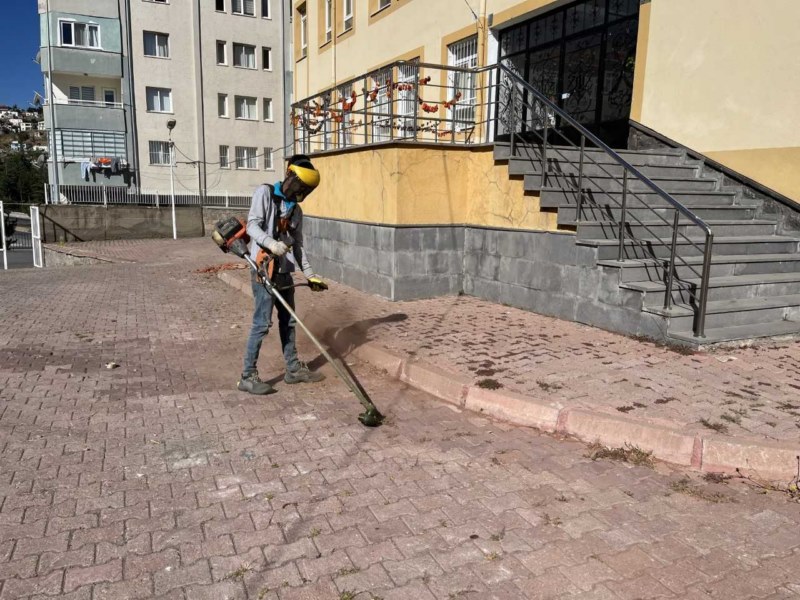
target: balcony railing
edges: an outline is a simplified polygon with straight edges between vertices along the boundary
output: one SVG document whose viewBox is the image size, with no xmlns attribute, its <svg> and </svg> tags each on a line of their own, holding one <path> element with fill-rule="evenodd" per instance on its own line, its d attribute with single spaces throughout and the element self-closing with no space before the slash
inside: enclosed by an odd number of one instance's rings
<svg viewBox="0 0 800 600">
<path fill-rule="evenodd" d="M 119 102 L 94 101 L 84 100 L 78 100 L 63 98 L 55 98 L 53 104 L 56 105 L 65 105 L 86 107 L 95 108 L 102 108 L 123 109 L 123 103 Z M 45 107 L 49 103 L 46 99 L 44 103 Z"/>
<path fill-rule="evenodd" d="M 386 67 L 351 80 L 294 104 L 291 115 L 296 151 L 305 153 L 342 149 L 379 143 L 403 141 L 470 145 L 486 143 L 490 140 L 495 99 L 494 92 L 496 71 L 468 69 L 410 61 L 399 61 Z"/>
</svg>

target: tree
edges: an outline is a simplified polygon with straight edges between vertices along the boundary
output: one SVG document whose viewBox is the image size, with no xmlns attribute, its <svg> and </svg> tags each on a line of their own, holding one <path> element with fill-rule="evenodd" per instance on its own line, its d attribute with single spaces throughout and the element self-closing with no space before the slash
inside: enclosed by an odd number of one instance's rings
<svg viewBox="0 0 800 600">
<path fill-rule="evenodd" d="M 44 193 L 43 184 L 47 182 L 47 174 L 45 166 L 37 167 L 32 160 L 34 156 L 24 150 L 19 152 L 13 152 L 0 156 L 0 200 L 10 203 L 19 204 L 41 204 L 44 200 Z"/>
</svg>

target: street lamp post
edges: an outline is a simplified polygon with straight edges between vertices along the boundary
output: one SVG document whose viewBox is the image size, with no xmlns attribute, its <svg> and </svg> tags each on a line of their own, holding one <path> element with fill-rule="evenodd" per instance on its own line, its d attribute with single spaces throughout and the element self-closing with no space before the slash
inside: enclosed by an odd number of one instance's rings
<svg viewBox="0 0 800 600">
<path fill-rule="evenodd" d="M 175 207 L 175 192 L 174 181 L 175 153 L 174 142 L 172 139 L 172 131 L 176 125 L 176 120 L 171 119 L 167 123 L 167 127 L 169 132 L 170 166 L 171 205 L 173 238 L 173 239 L 177 240 L 176 214 Z"/>
</svg>

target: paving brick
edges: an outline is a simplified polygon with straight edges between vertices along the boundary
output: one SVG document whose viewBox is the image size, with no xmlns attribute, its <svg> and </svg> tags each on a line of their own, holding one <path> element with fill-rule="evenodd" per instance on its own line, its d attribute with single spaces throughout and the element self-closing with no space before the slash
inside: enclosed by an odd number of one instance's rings
<svg viewBox="0 0 800 600">
<path fill-rule="evenodd" d="M 670 490 L 679 474 L 662 465 L 654 471 L 584 457 L 586 446 L 449 406 L 387 377 L 350 352 L 365 340 L 452 370 L 470 387 L 487 378 L 499 383 L 498 393 L 536 398 L 553 408 L 572 401 L 614 415 L 622 404 L 633 407 L 625 416 L 682 424 L 681 433 L 709 435 L 696 421 L 735 407 L 749 412 L 740 426 L 730 423 L 729 440 L 758 434 L 758 420 L 773 420 L 776 440 L 795 439 L 795 417 L 775 407 L 791 400 L 798 346 L 789 344 L 730 351 L 737 361 L 720 362 L 716 353 L 686 356 L 637 341 L 463 297 L 391 304 L 336 285 L 325 296 L 298 290 L 298 306 L 309 325 L 337 350 L 331 330 L 351 325 L 343 354 L 388 419 L 383 428 L 365 431 L 355 420 L 358 405 L 326 365 L 327 381 L 313 386 L 284 386 L 278 343 L 269 335 L 259 367 L 264 378 L 276 378 L 279 395 L 256 399 L 233 390 L 252 308 L 249 300 L 194 269 L 226 259 L 205 240 L 92 244 L 141 262 L 4 274 L 0 292 L 0 379 L 4 404 L 0 425 L 7 434 L 0 449 L 0 595 L 4 598 L 57 595 L 74 600 L 109 598 L 259 597 L 263 600 L 338 598 L 344 586 L 382 598 L 479 598 L 483 600 L 555 597 L 605 599 L 660 594 L 666 598 L 795 597 L 798 565 L 797 512 L 781 495 L 760 495 L 733 480 L 725 488 L 738 502 L 716 505 Z M 313 361 L 317 351 L 300 335 L 300 354 Z M 235 572 L 247 561 L 254 564 L 240 578 Z M 106 299 L 125 298 L 125 310 Z M 747 403 L 763 403 L 758 414 Z M 104 369 L 112 359 L 121 367 Z"/>
<path fill-rule="evenodd" d="M 122 561 L 118 560 L 114 560 L 104 564 L 84 568 L 78 567 L 72 567 L 66 570 L 64 585 L 64 590 L 68 592 L 85 585 L 89 585 L 100 582 L 114 582 L 122 579 Z"/>
</svg>

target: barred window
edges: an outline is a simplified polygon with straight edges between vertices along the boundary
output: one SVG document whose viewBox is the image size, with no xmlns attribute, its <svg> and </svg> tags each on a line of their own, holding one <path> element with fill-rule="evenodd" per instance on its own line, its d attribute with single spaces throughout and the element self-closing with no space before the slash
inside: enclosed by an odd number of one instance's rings
<svg viewBox="0 0 800 600">
<path fill-rule="evenodd" d="M 88 159 L 101 156 L 120 157 L 126 157 L 126 143 L 125 134 L 121 132 L 84 131 L 80 130 L 56 130 L 56 141 L 60 154 L 60 158 L 77 160 Z"/>
<path fill-rule="evenodd" d="M 220 168 L 226 168 L 224 169 L 230 168 L 229 161 L 229 146 L 225 145 L 219 145 L 219 153 L 220 159 L 219 157 Z"/>
<path fill-rule="evenodd" d="M 450 111 L 451 117 L 455 120 L 456 130 L 463 130 L 474 126 L 476 99 L 476 81 L 474 72 L 458 72 L 452 71 L 449 76 L 449 97 L 457 102 Z M 464 69 L 473 69 L 477 67 L 477 37 L 473 36 L 448 46 L 448 65 Z"/>
<path fill-rule="evenodd" d="M 236 169 L 249 169 L 254 170 L 258 168 L 257 157 L 257 148 L 253 147 L 235 147 L 236 159 Z"/>
<path fill-rule="evenodd" d="M 264 147 L 264 170 L 274 170 L 273 155 L 273 147 Z"/>
<path fill-rule="evenodd" d="M 168 165 L 171 163 L 170 156 L 170 144 L 166 141 L 149 141 L 149 157 L 151 165 Z"/>
</svg>

